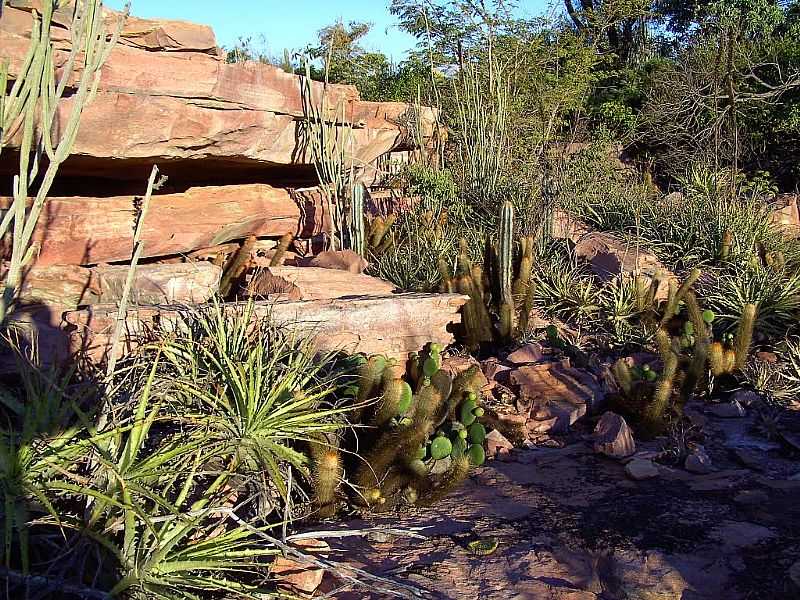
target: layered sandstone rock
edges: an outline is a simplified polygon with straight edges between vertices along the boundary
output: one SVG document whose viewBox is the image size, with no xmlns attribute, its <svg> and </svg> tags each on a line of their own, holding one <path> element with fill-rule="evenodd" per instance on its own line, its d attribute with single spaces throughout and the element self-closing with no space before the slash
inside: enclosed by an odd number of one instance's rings
<svg viewBox="0 0 800 600">
<path fill-rule="evenodd" d="M 286 233 L 309 238 L 327 228 L 320 194 L 315 190 L 292 190 L 260 184 L 192 188 L 183 193 L 153 196 L 144 221 L 142 240 L 144 244 L 143 257 L 153 257 L 185 253 L 253 235 L 261 237 L 279 237 Z M 105 198 L 62 197 L 49 199 L 34 234 L 34 241 L 40 244 L 36 266 L 60 264 L 84 265 L 128 260 L 132 257 L 133 235 L 141 200 L 133 196 Z M 0 208 L 8 208 L 12 200 L 8 198 L 0 198 Z"/>
<path fill-rule="evenodd" d="M 98 95 L 85 111 L 73 154 L 98 160 L 147 159 L 156 162 L 215 158 L 233 162 L 248 162 L 267 167 L 310 164 L 303 115 L 304 78 L 270 65 L 256 63 L 228 64 L 217 49 L 212 31 L 208 27 L 173 21 L 152 21 L 130 18 L 124 26 L 120 43 L 113 49 L 103 69 Z M 408 146 L 404 125 L 411 111 L 408 104 L 362 102 L 355 87 L 311 82 L 311 99 L 316 105 L 326 96 L 332 121 L 342 110 L 346 120 L 353 125 L 352 145 L 354 157 L 360 164 L 368 164 L 389 151 Z M 30 8 L 38 3 L 31 0 L 12 1 L 0 17 L 0 56 L 10 60 L 10 76 L 13 80 L 21 68 L 28 45 L 31 26 Z M 55 18 L 56 66 L 62 65 L 68 56 L 70 11 L 67 6 L 59 10 Z M 423 138 L 433 135 L 433 112 L 426 108 L 418 121 Z M 68 97 L 61 102 L 57 122 L 65 122 L 72 102 Z M 117 17 L 111 10 L 107 18 L 110 28 Z"/>
<path fill-rule="evenodd" d="M 289 302 L 255 302 L 253 318 L 269 318 L 275 323 L 285 325 L 300 333 L 312 336 L 321 351 L 362 352 L 366 354 L 378 354 L 405 360 L 410 352 L 417 351 L 427 343 L 434 342 L 446 346 L 454 342 L 450 327 L 460 321 L 459 310 L 469 298 L 460 295 L 405 294 L 391 296 L 365 297 Z M 82 350 L 87 358 L 100 362 L 107 358 L 111 338 L 117 319 L 117 307 L 110 305 L 99 305 L 83 310 L 66 313 L 64 317 L 72 351 Z M 180 322 L 181 311 L 177 307 L 152 307 L 131 308 L 126 314 L 121 352 L 131 352 L 139 345 L 146 333 L 173 328 Z M 226 305 L 225 310 L 239 310 L 236 305 Z"/>
</svg>

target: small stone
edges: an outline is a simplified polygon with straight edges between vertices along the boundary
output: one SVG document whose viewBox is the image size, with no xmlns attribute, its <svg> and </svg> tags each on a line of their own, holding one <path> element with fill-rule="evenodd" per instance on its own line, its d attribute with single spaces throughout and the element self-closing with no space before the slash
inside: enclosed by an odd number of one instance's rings
<svg viewBox="0 0 800 600">
<path fill-rule="evenodd" d="M 515 446 L 498 430 L 492 430 L 486 437 L 486 454 L 489 459 L 508 456 Z"/>
<path fill-rule="evenodd" d="M 626 474 L 633 479 L 639 481 L 653 478 L 659 475 L 658 467 L 651 460 L 635 459 L 626 464 L 625 469 Z"/>
<path fill-rule="evenodd" d="M 612 412 L 606 412 L 598 422 L 593 434 L 595 452 L 607 455 L 613 458 L 622 459 L 632 455 L 636 452 L 636 445 L 630 428 L 623 417 Z"/>
<path fill-rule="evenodd" d="M 686 458 L 684 464 L 684 468 L 691 473 L 700 474 L 707 474 L 713 471 L 713 468 L 710 457 L 703 446 L 697 445 Z"/>
<path fill-rule="evenodd" d="M 279 587 L 286 588 L 304 595 L 312 595 L 322 583 L 324 569 L 288 557 L 278 556 L 270 567 L 270 573 L 277 581 Z M 296 542 L 297 549 L 306 554 L 326 557 L 330 550 L 330 546 L 326 542 L 312 539 L 304 539 Z"/>
<path fill-rule="evenodd" d="M 746 412 L 743 406 L 734 400 L 730 402 L 710 405 L 707 409 L 708 412 L 717 417 L 722 418 L 741 418 L 746 416 Z"/>
<path fill-rule="evenodd" d="M 511 353 L 507 358 L 507 362 L 517 365 L 529 364 L 538 362 L 543 358 L 543 354 L 541 345 L 537 343 L 528 343 Z"/>
</svg>

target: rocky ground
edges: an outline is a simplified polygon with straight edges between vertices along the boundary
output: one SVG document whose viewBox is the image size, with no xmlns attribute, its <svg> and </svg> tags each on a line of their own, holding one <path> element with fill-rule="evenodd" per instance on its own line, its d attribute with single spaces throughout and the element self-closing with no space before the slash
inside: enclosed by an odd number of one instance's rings
<svg viewBox="0 0 800 600">
<path fill-rule="evenodd" d="M 704 406 L 691 408 L 694 420 L 703 421 L 705 464 L 697 473 L 655 462 L 648 479 L 634 480 L 626 466 L 632 458 L 618 460 L 596 453 L 592 437 L 578 432 L 561 438 L 564 447 L 516 449 L 479 469 L 459 491 L 432 508 L 342 524 L 342 528 L 363 528 L 382 524 L 404 528 L 422 528 L 423 539 L 398 538 L 382 534 L 331 541 L 332 557 L 417 588 L 423 598 L 550 599 L 568 600 L 665 599 L 800 599 L 800 452 L 790 444 L 769 441 L 757 431 L 755 411 L 745 411 L 745 416 L 722 418 Z M 385 593 L 335 589 L 340 583 L 326 575 L 322 589 L 336 598 L 384 598 Z M 499 543 L 489 556 L 476 555 L 468 545 L 475 540 Z M 640 445 L 633 460 L 648 461 L 661 445 Z M 789 413 L 782 421 L 790 430 L 800 431 L 800 419 Z"/>
</svg>

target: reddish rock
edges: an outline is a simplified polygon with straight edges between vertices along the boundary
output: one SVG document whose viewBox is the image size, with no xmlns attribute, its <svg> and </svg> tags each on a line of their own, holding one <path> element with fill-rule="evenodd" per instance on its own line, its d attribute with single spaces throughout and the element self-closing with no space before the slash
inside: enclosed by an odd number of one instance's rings
<svg viewBox="0 0 800 600">
<path fill-rule="evenodd" d="M 612 412 L 606 412 L 597 424 L 593 434 L 595 451 L 611 457 L 621 459 L 633 455 L 636 451 L 636 446 L 632 431 L 623 417 Z"/>
<path fill-rule="evenodd" d="M 312 267 L 317 267 L 325 269 L 332 269 L 346 271 L 359 274 L 364 272 L 368 265 L 367 261 L 355 252 L 351 250 L 346 250 L 342 251 L 327 251 L 320 253 L 312 258 L 308 264 Z"/>
<path fill-rule="evenodd" d="M 313 564 L 305 562 L 298 558 L 281 557 L 276 558 L 270 567 L 270 574 L 276 581 L 279 587 L 310 597 L 321 585 L 325 570 Z M 331 548 L 325 541 L 309 539 L 301 539 L 294 544 L 299 551 L 311 557 L 327 558 Z"/>
<path fill-rule="evenodd" d="M 531 417 L 536 423 L 528 425 L 529 429 L 539 433 L 550 431 L 557 432 L 566 432 L 572 424 L 587 413 L 589 407 L 595 403 L 599 388 L 599 383 L 590 388 L 585 382 L 593 379 L 590 374 L 556 363 L 546 363 L 538 365 L 524 366 L 511 373 L 511 382 L 519 387 L 521 400 L 529 403 Z"/>
<path fill-rule="evenodd" d="M 538 362 L 543 358 L 543 354 L 541 345 L 537 343 L 527 343 L 507 356 L 507 362 L 517 365 L 529 364 Z"/>
<path fill-rule="evenodd" d="M 279 237 L 288 232 L 304 236 L 318 232 L 326 227 L 316 190 L 301 190 L 291 191 L 262 184 L 189 188 L 185 193 L 154 195 L 143 225 L 143 258 L 183 253 L 253 235 L 260 237 Z M 137 202 L 134 196 L 105 198 L 58 197 L 49 199 L 34 234 L 34 240 L 40 243 L 40 250 L 36 265 L 41 266 L 60 264 L 93 264 L 131 259 Z M 8 207 L 12 203 L 9 198 L 0 199 L 0 207 Z M 306 210 L 309 206 L 319 208 L 317 212 Z"/>
<path fill-rule="evenodd" d="M 501 433 L 497 430 L 492 430 L 486 437 L 486 454 L 488 458 L 498 458 L 508 456 L 515 446 Z"/>
<path fill-rule="evenodd" d="M 435 342 L 447 347 L 454 341 L 451 331 L 452 324 L 460 321 L 460 310 L 468 297 L 454 294 L 404 294 L 387 297 L 365 297 L 292 302 L 254 302 L 253 319 L 269 319 L 278 324 L 283 324 L 296 332 L 311 335 L 320 351 L 362 352 L 366 354 L 379 354 L 405 361 L 411 351 L 416 351 L 428 342 Z M 64 317 L 64 326 L 68 330 L 72 349 L 84 349 L 87 359 L 101 363 L 107 356 L 117 317 L 116 306 L 98 305 L 85 310 L 68 312 Z M 182 312 L 170 307 L 139 307 L 128 310 L 124 325 L 124 334 L 119 353 L 132 352 L 137 348 L 142 332 L 171 331 Z M 230 310 L 241 310 L 235 305 L 230 305 Z"/>
<path fill-rule="evenodd" d="M 361 274 L 338 270 L 313 267 L 285 267 L 269 267 L 257 275 L 248 287 L 248 292 L 251 296 L 268 298 L 272 296 L 285 294 L 287 289 L 292 288 L 290 298 L 298 300 L 316 300 L 336 298 L 378 296 L 389 296 L 397 289 L 392 284 L 377 278 Z"/>
<path fill-rule="evenodd" d="M 64 265 L 62 266 L 34 267 L 26 274 L 20 293 L 20 300 L 25 303 L 40 303 L 74 309 L 82 305 L 120 302 L 124 288 L 130 270 L 129 266 L 114 266 L 104 265 L 92 268 Z M 221 268 L 208 262 L 138 265 L 129 299 L 131 304 L 196 304 L 206 302 L 218 291 Z"/>
<path fill-rule="evenodd" d="M 217 53 L 211 29 L 180 22 L 131 19 L 124 30 L 122 42 L 114 48 L 104 66 L 97 97 L 86 107 L 73 151 L 77 155 L 105 160 L 142 159 L 157 161 L 218 158 L 233 163 L 253 162 L 261 166 L 311 164 L 302 129 L 304 79 L 274 66 L 255 62 L 229 64 Z M 333 122 L 340 106 L 353 127 L 350 150 L 359 164 L 369 164 L 385 153 L 409 145 L 402 124 L 410 109 L 409 104 L 361 102 L 355 87 L 311 82 L 311 100 L 317 105 L 326 93 L 330 106 L 327 118 Z M 30 13 L 15 6 L 4 9 L 0 25 L 0 46 L 9 61 L 10 80 L 14 80 L 20 70 L 28 46 L 31 23 Z M 68 57 L 70 20 L 68 13 L 59 13 L 54 61 L 58 69 Z M 423 139 L 429 139 L 434 133 L 434 110 L 422 109 L 418 121 Z M 68 94 L 58 106 L 56 123 L 64 123 L 73 101 Z M 11 146 L 19 140 L 12 136 Z"/>
</svg>

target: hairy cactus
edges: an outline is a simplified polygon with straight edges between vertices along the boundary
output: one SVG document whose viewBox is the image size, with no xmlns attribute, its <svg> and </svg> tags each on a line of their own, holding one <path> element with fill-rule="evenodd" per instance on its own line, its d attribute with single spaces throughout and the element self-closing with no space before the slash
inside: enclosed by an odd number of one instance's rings
<svg viewBox="0 0 800 600">
<path fill-rule="evenodd" d="M 341 454 L 337 447 L 319 442 L 311 442 L 310 447 L 315 496 L 318 514 L 322 518 L 329 518 L 334 516 L 336 512 L 336 493 L 343 474 Z"/>
<path fill-rule="evenodd" d="M 240 280 L 246 269 L 252 255 L 254 247 L 257 241 L 256 236 L 249 236 L 239 249 L 232 255 L 224 269 L 222 277 L 219 286 L 219 293 L 224 298 L 230 295 L 236 282 Z"/>
<path fill-rule="evenodd" d="M 276 267 L 282 265 L 287 251 L 294 239 L 293 233 L 285 233 L 280 239 L 270 263 L 270 267 Z"/>
<path fill-rule="evenodd" d="M 352 481 L 360 492 L 359 499 L 375 510 L 386 510 L 402 500 L 413 503 L 427 503 L 449 490 L 466 476 L 463 465 L 481 465 L 485 459 L 484 444 L 487 430 L 477 421 L 485 414 L 479 404 L 480 370 L 476 367 L 464 371 L 454 379 L 441 368 L 443 347 L 431 343 L 424 351 L 412 357 L 408 372 L 415 374 L 416 392 L 411 396 L 412 386 L 405 378 L 406 368 L 380 357 L 371 357 L 362 364 L 359 375 L 360 390 L 356 398 L 367 402 L 370 398 L 381 397 L 371 422 L 377 430 L 358 463 Z M 430 467 L 437 461 L 450 461 L 450 466 L 444 475 L 432 475 Z"/>
</svg>

